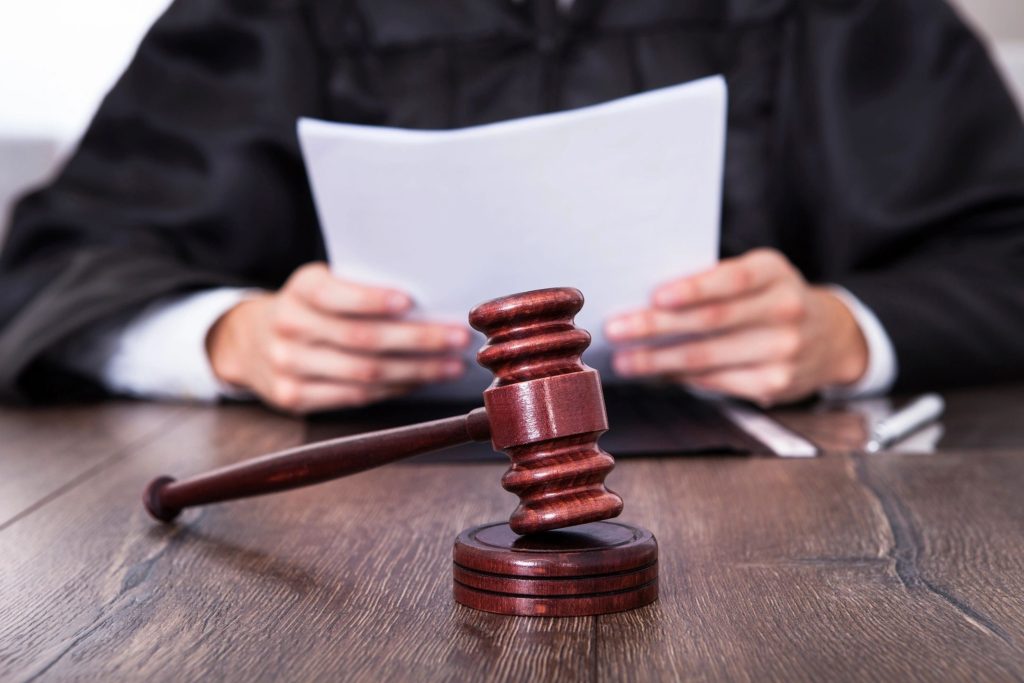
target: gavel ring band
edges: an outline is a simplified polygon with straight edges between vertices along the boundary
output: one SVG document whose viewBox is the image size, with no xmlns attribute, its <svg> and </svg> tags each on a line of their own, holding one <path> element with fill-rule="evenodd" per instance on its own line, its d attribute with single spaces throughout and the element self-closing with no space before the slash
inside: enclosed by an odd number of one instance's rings
<svg viewBox="0 0 1024 683">
<path fill-rule="evenodd" d="M 507 448 L 580 434 L 607 431 L 608 424 L 599 374 L 595 369 L 582 371 L 516 383 L 489 389 L 484 392 L 485 407 L 490 418 L 492 443 L 495 450 L 502 451 Z"/>
</svg>

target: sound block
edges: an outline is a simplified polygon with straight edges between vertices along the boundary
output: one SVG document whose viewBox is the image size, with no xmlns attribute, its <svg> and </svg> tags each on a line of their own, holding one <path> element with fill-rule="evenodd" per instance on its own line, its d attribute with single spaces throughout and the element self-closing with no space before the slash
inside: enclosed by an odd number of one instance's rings
<svg viewBox="0 0 1024 683">
<path fill-rule="evenodd" d="M 474 527 L 463 531 L 456 540 L 453 553 L 454 597 L 457 603 L 476 609 L 501 614 L 527 616 L 586 616 L 629 610 L 654 602 L 658 596 L 658 548 L 656 540 L 649 531 L 618 522 L 602 521 L 520 537 L 505 522 Z"/>
</svg>

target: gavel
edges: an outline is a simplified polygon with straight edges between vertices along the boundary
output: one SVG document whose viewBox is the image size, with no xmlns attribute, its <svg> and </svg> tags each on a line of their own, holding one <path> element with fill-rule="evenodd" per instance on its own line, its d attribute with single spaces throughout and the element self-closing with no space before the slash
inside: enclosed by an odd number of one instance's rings
<svg viewBox="0 0 1024 683">
<path fill-rule="evenodd" d="M 615 460 L 596 443 L 608 425 L 599 374 L 584 364 L 580 355 L 590 345 L 591 335 L 572 323 L 584 302 L 581 291 L 571 288 L 551 288 L 500 298 L 476 306 L 469 314 L 470 325 L 488 337 L 478 354 L 478 362 L 493 372 L 495 379 L 484 393 L 484 406 L 459 416 L 326 441 L 277 452 L 180 481 L 164 475 L 150 482 L 143 495 L 144 506 L 154 518 L 168 523 L 184 508 L 297 488 L 339 478 L 409 457 L 470 442 L 490 440 L 495 450 L 505 452 L 513 463 L 501 480 L 503 487 L 521 499 L 508 524 L 516 534 L 530 534 L 617 517 L 624 506 L 621 498 L 604 486 Z"/>
<path fill-rule="evenodd" d="M 181 481 L 164 476 L 153 480 L 142 495 L 146 509 L 157 519 L 170 522 L 186 507 L 281 491 L 338 478 L 418 454 L 475 441 L 488 441 L 513 462 L 501 480 L 503 487 L 521 498 L 509 521 L 474 526 L 457 535 L 453 549 L 453 594 L 455 601 L 470 608 L 510 615 L 539 616 L 581 616 L 621 611 L 649 604 L 658 598 L 658 545 L 650 531 L 609 519 L 620 515 L 624 502 L 603 484 L 615 460 L 598 446 L 598 438 L 609 428 L 598 372 L 582 363 L 581 355 L 591 342 L 589 333 L 574 326 L 573 319 L 584 303 L 583 294 L 572 288 L 551 288 L 500 298 L 477 306 L 469 314 L 469 323 L 488 337 L 477 360 L 494 373 L 494 381 L 484 393 L 484 406 L 461 416 L 327 441 L 274 453 Z"/>
</svg>

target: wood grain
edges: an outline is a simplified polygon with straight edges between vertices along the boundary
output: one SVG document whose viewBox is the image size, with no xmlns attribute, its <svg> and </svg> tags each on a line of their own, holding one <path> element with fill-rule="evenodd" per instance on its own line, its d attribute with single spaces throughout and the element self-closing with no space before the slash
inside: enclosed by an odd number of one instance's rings
<svg viewBox="0 0 1024 683">
<path fill-rule="evenodd" d="M 921 582 L 903 580 L 906 542 L 894 527 L 876 489 L 864 482 L 860 473 L 862 457 L 831 455 L 808 461 L 757 460 L 637 462 L 635 467 L 619 468 L 626 475 L 611 482 L 628 502 L 623 519 L 651 528 L 661 543 L 661 598 L 656 605 L 631 613 L 598 617 L 598 680 L 1021 680 L 1024 676 L 1024 641 L 999 636 L 1010 629 L 993 615 L 984 629 L 967 616 L 981 608 L 971 607 L 965 591 L 959 607 Z M 1001 573 L 1002 591 L 1024 591 L 1024 573 L 1020 569 Z M 1024 460 L 1019 453 L 998 456 L 1019 483 L 1024 473 Z M 934 491 L 927 496 L 955 508 L 959 502 L 948 488 Z M 950 479 L 972 466 L 968 457 L 947 461 Z M 962 520 L 963 526 L 984 534 L 989 516 Z M 1020 614 L 1000 614 L 1014 621 L 1016 634 L 1024 623 Z M 992 580 L 973 584 L 983 591 Z M 1021 550 L 1019 540 L 1004 539 Z"/>
<path fill-rule="evenodd" d="M 137 501 L 142 485 L 156 473 L 200 471 L 306 441 L 305 423 L 251 407 L 192 408 L 133 404 L 30 412 L 0 410 L 0 469 L 13 477 L 2 491 L 30 491 L 18 505 L 49 496 L 0 528 L 0 680 L 497 680 L 830 680 L 1024 680 L 1024 450 L 1012 441 L 1024 392 L 998 389 L 999 402 L 1015 401 L 1003 425 L 976 406 L 994 400 L 978 391 L 976 400 L 951 401 L 947 435 L 955 443 L 988 432 L 993 448 L 959 448 L 928 456 L 830 454 L 810 461 L 755 458 L 671 458 L 622 460 L 607 482 L 626 499 L 622 521 L 650 529 L 660 541 L 660 600 L 630 613 L 566 619 L 507 618 L 456 606 L 451 599 L 451 543 L 461 529 L 506 518 L 518 501 L 499 487 L 504 464 L 399 464 L 284 495 L 187 511 L 177 527 L 153 524 Z M 812 430 L 828 434 L 820 415 L 792 412 Z"/>
<path fill-rule="evenodd" d="M 75 485 L 87 480 L 116 459 L 128 456 L 135 447 L 159 435 L 183 409 L 176 406 L 158 406 L 124 402 L 112 402 L 107 404 L 63 408 L 58 412 L 29 408 L 8 408 L 0 411 L 0 530 L 21 515 Z"/>
<path fill-rule="evenodd" d="M 154 524 L 138 504 L 138 490 L 157 467 L 204 468 L 240 459 L 251 452 L 285 447 L 301 438 L 301 424 L 254 410 L 199 413 L 109 470 L 94 487 L 80 487 L 0 533 L 0 557 L 10 558 L 0 579 L 0 680 L 89 678 L 95 680 L 162 678 L 172 671 L 186 679 L 291 680 L 339 679 L 376 681 L 446 677 L 463 671 L 467 678 L 570 678 L 590 663 L 591 623 L 571 620 L 518 621 L 454 606 L 451 597 L 451 547 L 458 529 L 507 516 L 516 500 L 498 487 L 503 465 L 398 467 L 369 472 L 290 495 L 247 501 L 245 511 L 222 505 L 183 513 L 183 526 L 167 528 Z M 387 491 L 407 494 L 400 509 Z"/>
<path fill-rule="evenodd" d="M 856 470 L 859 479 L 876 499 L 885 516 L 893 539 L 890 553 L 896 575 L 907 590 L 926 591 L 947 603 L 971 626 L 1018 649 L 1024 647 L 1024 481 L 1021 455 L 976 452 L 944 453 L 919 459 L 890 456 L 858 459 Z"/>
</svg>

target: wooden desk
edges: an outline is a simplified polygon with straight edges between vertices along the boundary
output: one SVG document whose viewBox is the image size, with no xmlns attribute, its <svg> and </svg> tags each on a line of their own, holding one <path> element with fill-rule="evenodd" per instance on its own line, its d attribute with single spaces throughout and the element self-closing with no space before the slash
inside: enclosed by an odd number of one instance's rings
<svg viewBox="0 0 1024 683">
<path fill-rule="evenodd" d="M 156 473 L 188 474 L 304 441 L 305 424 L 252 407 L 204 408 L 123 403 L 81 408 L 0 411 L 0 679 L 5 680 L 569 680 L 1024 680 L 1024 387 L 949 394 L 946 447 L 934 455 L 857 455 L 859 421 L 848 413 L 787 410 L 778 415 L 830 451 L 819 459 L 707 458 L 624 460 L 609 481 L 626 499 L 624 518 L 653 530 L 661 544 L 662 599 L 653 606 L 622 614 L 574 619 L 505 618 L 457 607 L 450 597 L 450 549 L 456 533 L 469 525 L 506 518 L 514 499 L 498 487 L 502 465 L 403 464 L 289 494 L 186 512 L 181 526 L 153 524 L 139 505 L 140 489 Z"/>
</svg>

